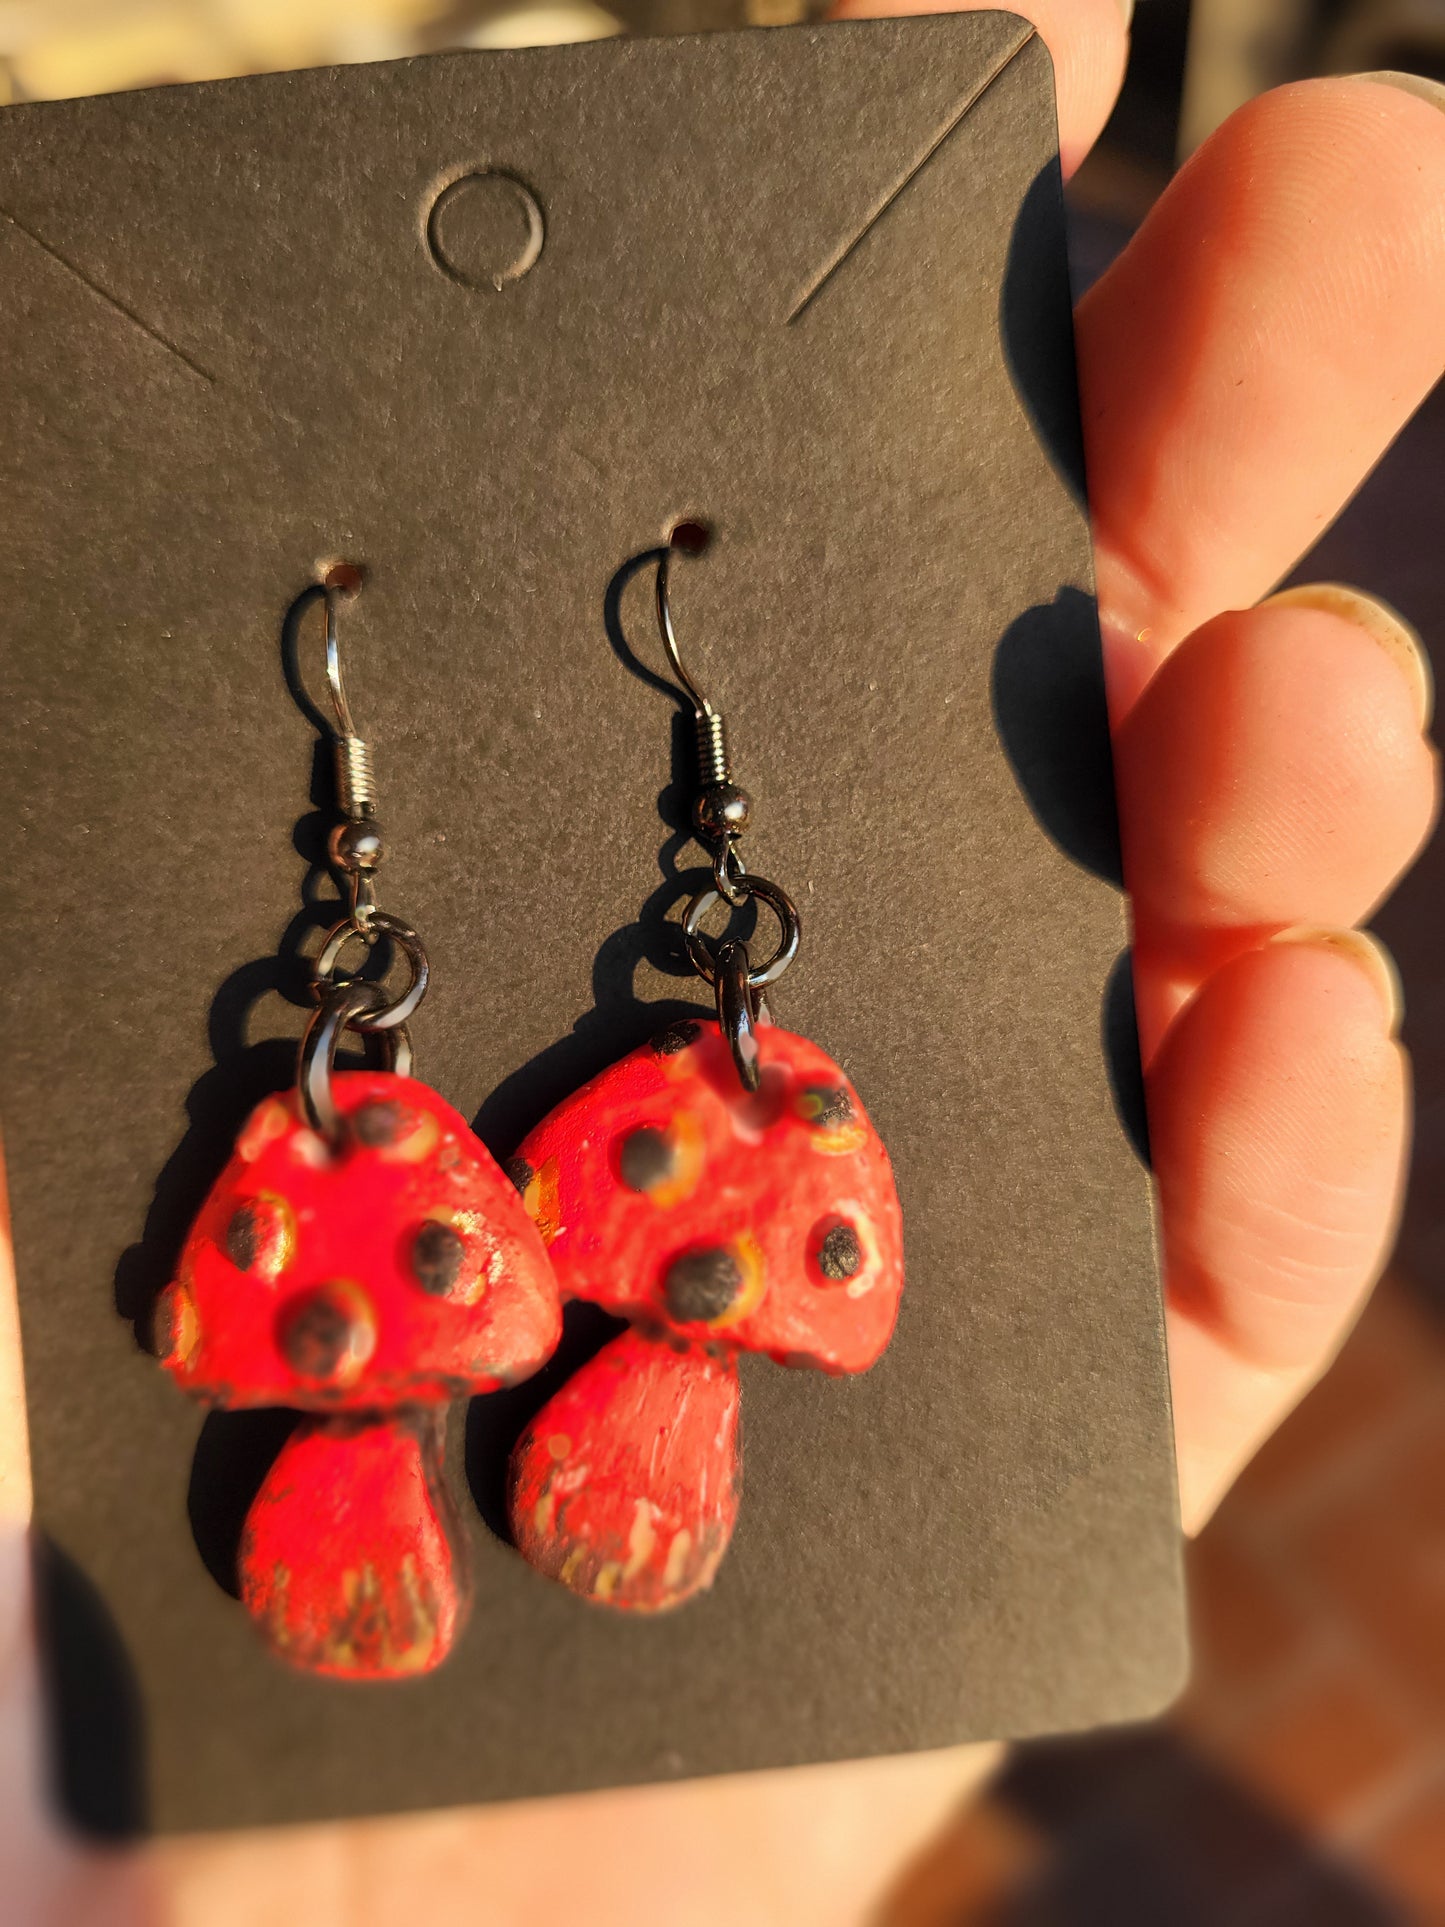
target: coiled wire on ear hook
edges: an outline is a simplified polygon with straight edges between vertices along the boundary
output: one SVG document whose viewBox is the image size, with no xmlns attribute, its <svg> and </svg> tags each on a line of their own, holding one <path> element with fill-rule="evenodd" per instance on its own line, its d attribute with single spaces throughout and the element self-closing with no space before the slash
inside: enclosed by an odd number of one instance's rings
<svg viewBox="0 0 1445 1927">
<path fill-rule="evenodd" d="M 322 584 L 326 625 L 325 649 L 326 677 L 337 725 L 333 740 L 338 799 L 343 815 L 357 821 L 375 816 L 375 779 L 370 746 L 361 738 L 354 725 L 341 673 L 337 617 L 338 601 L 359 595 L 364 575 L 356 565 L 339 564 L 328 570 Z"/>
</svg>

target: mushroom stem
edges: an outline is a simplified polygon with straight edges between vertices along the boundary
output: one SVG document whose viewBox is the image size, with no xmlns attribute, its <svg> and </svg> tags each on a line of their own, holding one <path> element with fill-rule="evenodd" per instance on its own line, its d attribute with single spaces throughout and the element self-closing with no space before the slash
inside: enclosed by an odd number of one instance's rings
<svg viewBox="0 0 1445 1927">
<path fill-rule="evenodd" d="M 714 1356 L 696 1343 L 648 1337 L 632 1329 L 612 1340 L 545 1405 L 516 1445 L 511 1464 L 511 1519 L 514 1541 L 529 1563 L 592 1602 L 623 1610 L 654 1612 L 677 1606 L 711 1584 L 735 1526 L 740 1491 L 739 1380 L 733 1356 Z"/>
<path fill-rule="evenodd" d="M 241 1596 L 271 1652 L 298 1668 L 346 1679 L 386 1679 L 427 1673 L 441 1663 L 457 1639 L 469 1602 L 460 1531 L 443 1477 L 446 1408 L 408 1407 L 385 1415 L 366 1413 L 304 1420 L 289 1437 L 249 1510 L 240 1548 Z"/>
</svg>

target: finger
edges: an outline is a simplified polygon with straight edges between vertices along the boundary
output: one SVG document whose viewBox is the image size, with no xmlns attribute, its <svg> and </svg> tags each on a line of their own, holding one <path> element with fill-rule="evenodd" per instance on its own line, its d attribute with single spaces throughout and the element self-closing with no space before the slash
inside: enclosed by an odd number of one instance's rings
<svg viewBox="0 0 1445 1927">
<path fill-rule="evenodd" d="M 1323 584 L 1211 621 L 1184 641 L 1160 668 L 1116 733 L 1115 763 L 1128 879 L 1134 904 L 1136 983 L 1146 1061 L 1181 1001 L 1229 957 L 1290 925 L 1345 927 L 1365 918 L 1409 864 L 1429 833 L 1436 809 L 1437 758 L 1424 732 L 1430 705 L 1430 674 L 1418 637 L 1384 605 L 1354 591 Z"/>
<path fill-rule="evenodd" d="M 1101 132 L 1117 98 L 1127 57 L 1127 23 L 1133 0 L 1023 0 L 1011 9 L 1034 24 L 1048 49 L 1054 65 L 1061 159 L 1066 177 L 1075 170 Z M 835 0 L 828 17 L 840 20 L 954 12 L 997 10 L 984 0 L 864 0 Z"/>
<path fill-rule="evenodd" d="M 31 1509 L 30 1477 L 17 1300 L 14 1279 L 9 1214 L 3 1156 L 0 1151 L 0 1678 L 14 1658 L 28 1618 L 28 1559 L 25 1540 Z"/>
<path fill-rule="evenodd" d="M 44 1827 L 36 1796 L 39 1750 L 34 1653 L 30 1624 L 30 1567 L 26 1534 L 30 1510 L 29 1469 L 8 1208 L 2 1162 L 0 1158 L 0 1864 L 19 1871 L 19 1906 L 34 1906 L 34 1918 L 53 1893 L 46 1866 L 31 1878 L 33 1836 Z"/>
<path fill-rule="evenodd" d="M 26 1533 L 30 1512 L 30 1484 L 18 1323 L 3 1165 L 0 1157 L 0 1867 L 4 1867 L 7 1920 L 93 1920 L 100 1927 L 121 1927 L 122 1921 L 141 1917 L 129 1904 L 138 1897 L 135 1869 L 106 1859 L 69 1838 L 57 1824 L 49 1806 L 42 1734 L 41 1691 L 31 1609 L 30 1560 Z"/>
<path fill-rule="evenodd" d="M 1171 1366 L 1185 1516 L 1197 1520 L 1236 1469 L 1328 1364 L 1383 1262 L 1398 1210 L 1406 1140 L 1408 1065 L 1395 1039 L 1400 1007 L 1392 970 L 1384 950 L 1358 932 L 1318 933 L 1271 942 L 1234 960 L 1210 978 L 1171 1028 L 1149 1072 L 1150 1136 L 1161 1207 Z"/>
<path fill-rule="evenodd" d="M 1445 112 L 1397 87 L 1356 78 L 1305 82 L 1265 95 L 1237 112 L 1183 167 L 1122 256 L 1079 305 L 1077 330 L 1100 591 L 1115 714 L 1128 707 L 1163 655 L 1212 614 L 1256 602 L 1318 537 L 1445 368 Z"/>
<path fill-rule="evenodd" d="M 999 1748 L 971 1747 L 890 1759 L 830 1764 L 375 1821 L 172 1839 L 158 1850 L 177 1918 L 222 1927 L 303 1920 L 332 1927 L 387 1927 L 412 1915 L 421 1894 L 431 1921 L 483 1920 L 490 1927 L 636 1927 L 638 1923 L 686 1923 L 686 1927 L 782 1927 L 783 1923 L 859 1920 L 881 1902 L 899 1870 L 998 1764 Z M 477 1868 L 486 1867 L 486 1906 L 477 1913 Z M 725 1838 L 738 1850 L 719 1857 L 716 1844 Z M 639 1859 L 636 1842 L 646 1839 L 650 1851 Z"/>
</svg>

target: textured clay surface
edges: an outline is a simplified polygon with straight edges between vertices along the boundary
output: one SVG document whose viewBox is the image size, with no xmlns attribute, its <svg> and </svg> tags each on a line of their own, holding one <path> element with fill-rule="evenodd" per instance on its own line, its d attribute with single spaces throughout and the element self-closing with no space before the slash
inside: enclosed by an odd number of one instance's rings
<svg viewBox="0 0 1445 1927">
<path fill-rule="evenodd" d="M 525 1141 L 510 1169 L 549 1252 L 565 1295 L 595 1301 L 634 1323 L 548 1403 L 515 1449 L 512 1465 L 512 1533 L 528 1561 L 589 1599 L 622 1609 L 656 1610 L 678 1604 L 711 1583 L 735 1523 L 740 1482 L 736 1353 L 759 1350 L 778 1362 L 840 1373 L 867 1370 L 892 1336 L 903 1279 L 901 1212 L 887 1153 L 840 1068 L 809 1040 L 767 1025 L 759 1029 L 760 1089 L 746 1093 L 717 1024 L 685 1019 L 608 1069 L 556 1109 Z"/>
<path fill-rule="evenodd" d="M 901 1213 L 887 1152 L 840 1068 L 810 1040 L 770 1026 L 760 1028 L 761 1089 L 745 1094 L 717 1024 L 691 1020 L 675 1025 L 595 1078 L 550 1114 L 525 1140 L 511 1168 L 566 1296 L 591 1300 L 641 1326 L 725 1349 L 759 1351 L 784 1364 L 856 1373 L 875 1362 L 892 1336 L 903 1279 Z"/>
<path fill-rule="evenodd" d="M 270 1649 L 290 1664 L 337 1677 L 381 1679 L 429 1671 L 446 1658 L 464 1617 L 468 1589 L 441 1472 L 445 1403 L 526 1377 L 549 1356 L 561 1331 L 558 1292 L 544 1250 L 512 1187 L 456 1113 L 426 1085 L 388 1073 L 349 1073 L 332 1080 L 341 1123 L 334 1143 L 307 1127 L 293 1092 L 268 1098 L 252 1114 L 186 1241 L 177 1275 L 156 1307 L 155 1349 L 181 1388 L 207 1404 L 234 1407 L 276 1405 L 357 1415 L 303 1423 L 282 1448 L 247 1516 L 240 1549 L 241 1596 Z"/>
<path fill-rule="evenodd" d="M 512 1521 L 517 1546 L 531 1564 L 589 1599 L 631 1610 L 658 1611 L 674 1606 L 710 1584 L 733 1531 L 740 1495 L 739 1381 L 733 1357 L 715 1357 L 697 1346 L 657 1339 L 632 1331 L 613 1339 L 550 1400 L 519 1441 L 512 1460 Z"/>
<path fill-rule="evenodd" d="M 538 1236 L 502 1174 L 456 1112 L 424 1084 L 387 1073 L 354 1072 L 333 1079 L 343 1129 L 335 1148 L 305 1125 L 292 1093 L 270 1097 L 253 1113 L 187 1239 L 177 1274 L 157 1307 L 156 1349 L 181 1388 L 207 1404 L 235 1407 L 281 1404 L 307 1410 L 378 1409 L 486 1392 L 529 1376 L 553 1351 L 561 1329 L 557 1288 Z"/>
<path fill-rule="evenodd" d="M 300 1668 L 339 1678 L 387 1679 L 430 1671 L 446 1657 L 466 1617 L 470 1586 L 441 1466 L 444 1420 L 438 1412 L 416 1411 L 396 1417 L 305 1419 L 283 1447 L 248 1514 L 240 1550 L 241 1597 L 274 1653 Z"/>
</svg>

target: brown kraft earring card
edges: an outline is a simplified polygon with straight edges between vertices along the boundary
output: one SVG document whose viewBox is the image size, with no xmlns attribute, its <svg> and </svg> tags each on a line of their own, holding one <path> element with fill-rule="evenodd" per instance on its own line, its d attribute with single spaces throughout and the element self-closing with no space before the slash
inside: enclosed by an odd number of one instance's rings
<svg viewBox="0 0 1445 1927">
<path fill-rule="evenodd" d="M 21 1301 L 43 1641 L 59 1797 L 93 1831 L 214 1827 L 445 1805 L 947 1745 L 1144 1717 L 1178 1689 L 1184 1653 L 1171 1431 L 1080 455 L 1050 61 L 1027 23 L 1000 13 L 426 59 L 7 109 L 0 116 L 4 521 L 0 531 L 0 762 L 9 844 L 0 1092 Z M 395 1685 L 349 1686 L 289 1670 L 267 1655 L 234 1595 L 239 1522 L 285 1432 L 284 1414 L 202 1414 L 139 1343 L 192 1219 L 253 1105 L 291 1080 L 318 933 L 338 915 L 323 855 L 331 805 L 313 710 L 323 693 L 320 625 L 295 602 L 331 559 L 367 569 L 344 630 L 350 702 L 377 756 L 386 906 L 424 934 L 435 978 L 414 1026 L 418 1071 L 505 1158 L 554 1103 L 709 994 L 687 968 L 676 920 L 707 870 L 687 827 L 686 733 L 664 689 L 645 558 L 682 516 L 715 530 L 710 552 L 674 570 L 673 609 L 691 668 L 729 718 L 737 773 L 755 800 L 747 859 L 799 902 L 803 944 L 771 1010 L 842 1063 L 891 1153 L 903 1206 L 907 1280 L 896 1338 L 873 1370 L 849 1379 L 744 1360 L 745 1472 L 739 1529 L 713 1590 L 671 1615 L 611 1615 L 539 1577 L 503 1538 L 505 1452 L 589 1333 L 575 1322 L 542 1380 L 452 1410 L 447 1464 L 476 1580 L 470 1626 L 442 1671 Z"/>
</svg>

